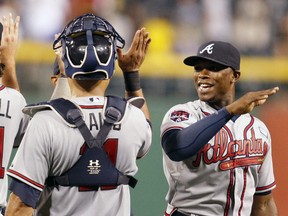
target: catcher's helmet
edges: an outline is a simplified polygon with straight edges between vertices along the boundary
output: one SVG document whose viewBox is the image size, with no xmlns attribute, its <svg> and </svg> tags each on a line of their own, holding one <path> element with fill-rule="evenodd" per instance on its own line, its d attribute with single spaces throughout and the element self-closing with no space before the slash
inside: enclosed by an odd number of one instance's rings
<svg viewBox="0 0 288 216">
<path fill-rule="evenodd" d="M 74 19 L 69 23 L 66 26 L 60 35 L 54 42 L 53 49 L 56 49 L 62 46 L 62 56 L 65 66 L 65 72 L 68 77 L 76 79 L 94 79 L 98 80 L 103 79 L 110 79 L 115 71 L 116 47 L 123 48 L 125 44 L 125 40 L 120 36 L 109 22 L 104 19 L 93 14 L 85 14 Z"/>
</svg>

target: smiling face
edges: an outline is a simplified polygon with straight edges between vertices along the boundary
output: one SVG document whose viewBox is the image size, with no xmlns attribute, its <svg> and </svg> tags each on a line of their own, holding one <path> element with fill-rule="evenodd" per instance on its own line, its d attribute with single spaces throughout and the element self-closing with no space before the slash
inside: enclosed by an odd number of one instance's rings
<svg viewBox="0 0 288 216">
<path fill-rule="evenodd" d="M 195 69 L 194 74 L 194 82 L 198 95 L 199 99 L 207 103 L 214 108 L 219 109 L 233 102 L 235 93 L 235 84 L 236 80 L 238 80 L 240 76 L 240 72 L 235 71 L 231 68 L 208 60 L 202 60 L 195 64 L 194 69 Z"/>
</svg>

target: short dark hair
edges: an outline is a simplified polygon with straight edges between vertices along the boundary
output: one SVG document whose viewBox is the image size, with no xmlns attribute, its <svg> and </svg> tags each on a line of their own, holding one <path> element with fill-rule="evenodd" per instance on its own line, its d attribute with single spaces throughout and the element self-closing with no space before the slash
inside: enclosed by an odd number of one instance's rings
<svg viewBox="0 0 288 216">
<path fill-rule="evenodd" d="M 2 77 L 4 73 L 5 68 L 5 64 L 1 63 L 0 64 L 0 77 Z"/>
<path fill-rule="evenodd" d="M 54 61 L 53 68 L 53 75 L 58 75 L 60 72 L 59 63 L 58 65 L 58 60 L 57 57 Z"/>
</svg>

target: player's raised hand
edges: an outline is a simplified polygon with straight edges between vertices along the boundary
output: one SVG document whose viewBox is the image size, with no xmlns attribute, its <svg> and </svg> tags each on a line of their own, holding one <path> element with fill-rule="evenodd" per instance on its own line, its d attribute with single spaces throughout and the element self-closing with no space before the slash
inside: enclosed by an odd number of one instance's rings
<svg viewBox="0 0 288 216">
<path fill-rule="evenodd" d="M 235 115 L 239 114 L 243 114 L 248 113 L 254 109 L 254 107 L 261 105 L 265 103 L 269 96 L 273 95 L 277 92 L 279 91 L 279 87 L 276 87 L 268 89 L 259 91 L 251 92 L 246 93 L 246 94 L 226 107 L 228 112 Z"/>
<path fill-rule="evenodd" d="M 150 120 L 150 116 L 149 111 L 143 92 L 141 88 L 140 81 L 139 70 L 145 58 L 151 39 L 149 36 L 149 32 L 147 32 L 145 28 L 141 28 L 141 29 L 136 31 L 131 45 L 127 52 L 123 53 L 121 49 L 117 49 L 118 60 L 118 64 L 122 71 L 124 76 L 125 84 L 125 97 L 128 98 L 134 97 L 133 98 L 139 97 L 144 99 L 138 99 L 143 102 L 143 106 L 141 102 L 139 106 L 148 120 Z"/>
<path fill-rule="evenodd" d="M 151 41 L 151 39 L 149 36 L 149 32 L 147 32 L 145 28 L 141 28 L 140 30 L 137 30 L 135 34 L 131 45 L 127 52 L 125 53 L 122 52 L 122 49 L 117 49 L 118 60 L 118 64 L 122 71 L 125 72 L 138 71 L 144 60 L 147 52 L 148 47 Z"/>
<path fill-rule="evenodd" d="M 14 61 L 18 45 L 19 29 L 20 16 L 16 16 L 15 21 L 14 20 L 11 13 L 10 13 L 8 18 L 5 16 L 2 17 L 2 21 L 3 29 L 1 44 L 0 50 L 0 54 L 1 62 L 7 65 L 7 61 Z"/>
<path fill-rule="evenodd" d="M 0 50 L 0 62 L 4 64 L 5 66 L 5 72 L 2 78 L 2 82 L 5 86 L 16 89 L 16 90 L 20 91 L 20 89 L 16 74 L 16 68 L 15 59 L 18 46 L 19 30 L 19 28 L 20 16 L 17 16 L 14 21 L 11 13 L 10 13 L 8 18 L 4 16 L 3 15 L 2 20 L 1 22 L 3 26 L 3 29 Z"/>
</svg>

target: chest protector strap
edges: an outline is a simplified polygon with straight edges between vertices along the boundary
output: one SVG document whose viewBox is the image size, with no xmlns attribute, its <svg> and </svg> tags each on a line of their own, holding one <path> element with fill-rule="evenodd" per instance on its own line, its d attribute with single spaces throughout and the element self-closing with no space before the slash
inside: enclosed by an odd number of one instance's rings
<svg viewBox="0 0 288 216">
<path fill-rule="evenodd" d="M 93 137 L 84 120 L 80 110 L 75 104 L 68 100 L 62 98 L 53 100 L 46 102 L 46 108 L 48 106 L 56 112 L 70 125 L 74 125 L 78 128 L 84 139 L 87 145 L 81 157 L 70 169 L 60 176 L 49 176 L 46 180 L 46 185 L 51 187 L 66 186 L 83 186 L 97 188 L 104 186 L 117 186 L 121 184 L 129 184 L 133 189 L 136 185 L 137 181 L 134 177 L 125 175 L 118 170 L 109 158 L 103 147 L 106 138 L 113 125 L 121 120 L 125 112 L 127 102 L 125 99 L 113 96 L 108 96 L 104 116 L 104 122 L 95 138 Z"/>
</svg>

